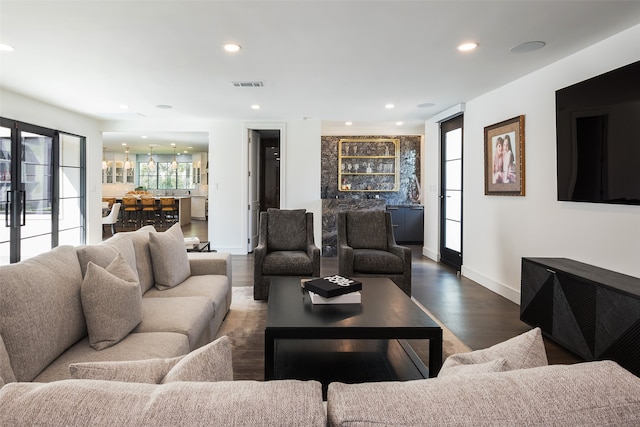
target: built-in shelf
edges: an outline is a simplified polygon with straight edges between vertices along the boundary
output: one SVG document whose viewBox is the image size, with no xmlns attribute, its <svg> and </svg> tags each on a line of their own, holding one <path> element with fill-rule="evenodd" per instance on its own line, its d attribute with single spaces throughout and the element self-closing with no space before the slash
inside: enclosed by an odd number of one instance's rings
<svg viewBox="0 0 640 427">
<path fill-rule="evenodd" d="M 338 190 L 345 192 L 374 192 L 399 191 L 399 139 L 340 139 L 338 145 Z"/>
</svg>

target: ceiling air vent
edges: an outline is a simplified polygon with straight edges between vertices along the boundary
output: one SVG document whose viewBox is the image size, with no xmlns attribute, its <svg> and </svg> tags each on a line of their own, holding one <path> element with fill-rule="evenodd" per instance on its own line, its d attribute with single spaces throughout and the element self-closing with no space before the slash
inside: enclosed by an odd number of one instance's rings
<svg viewBox="0 0 640 427">
<path fill-rule="evenodd" d="M 234 81 L 232 83 L 234 87 L 263 87 L 263 82 L 259 81 Z"/>
</svg>

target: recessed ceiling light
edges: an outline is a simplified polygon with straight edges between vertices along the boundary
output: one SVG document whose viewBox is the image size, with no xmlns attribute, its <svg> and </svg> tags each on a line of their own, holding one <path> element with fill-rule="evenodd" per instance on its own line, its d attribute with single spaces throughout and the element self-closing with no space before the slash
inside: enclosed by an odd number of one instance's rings
<svg viewBox="0 0 640 427">
<path fill-rule="evenodd" d="M 176 146 L 176 143 L 171 143 L 170 145 L 174 147 Z"/>
<path fill-rule="evenodd" d="M 251 104 L 251 109 L 258 110 L 262 107 L 261 106 L 256 104 L 252 105 Z"/>
<path fill-rule="evenodd" d="M 393 109 L 395 107 L 394 104 L 388 103 L 390 104 L 386 104 L 385 107 L 387 109 Z"/>
<path fill-rule="evenodd" d="M 478 43 L 474 42 L 467 42 L 461 44 L 456 48 L 460 51 L 461 51 L 465 52 L 475 50 L 479 45 Z"/>
<path fill-rule="evenodd" d="M 352 122 L 350 121 L 348 121 L 346 122 L 345 123 L 346 126 L 351 126 L 352 124 Z"/>
<path fill-rule="evenodd" d="M 0 51 L 6 52 L 10 52 L 14 51 L 14 48 L 12 46 L 5 44 L 0 44 Z"/>
<path fill-rule="evenodd" d="M 127 143 L 121 143 L 122 146 L 127 146 Z"/>
<path fill-rule="evenodd" d="M 163 104 L 159 104 L 155 106 L 156 108 L 161 109 L 172 109 L 173 107 L 169 105 Z"/>
<path fill-rule="evenodd" d="M 524 53 L 534 51 L 542 48 L 547 44 L 542 41 L 528 41 L 530 42 L 525 42 L 511 48 L 510 51 L 513 53 Z"/>
<path fill-rule="evenodd" d="M 403 123 L 402 121 L 398 121 L 397 123 L 396 121 L 396 125 L 400 126 L 404 124 Z"/>
<path fill-rule="evenodd" d="M 121 104 L 120 107 L 122 109 L 127 109 L 129 108 L 128 105 L 124 104 Z"/>
<path fill-rule="evenodd" d="M 233 53 L 238 52 L 241 48 L 242 47 L 238 44 L 230 43 L 224 45 L 224 50 L 227 52 Z"/>
<path fill-rule="evenodd" d="M 142 139 L 146 139 L 149 137 L 145 135 L 142 135 L 141 137 Z"/>
<path fill-rule="evenodd" d="M 436 104 L 429 102 L 425 102 L 427 103 L 418 104 L 417 107 L 420 108 L 429 108 L 434 106 Z"/>
</svg>

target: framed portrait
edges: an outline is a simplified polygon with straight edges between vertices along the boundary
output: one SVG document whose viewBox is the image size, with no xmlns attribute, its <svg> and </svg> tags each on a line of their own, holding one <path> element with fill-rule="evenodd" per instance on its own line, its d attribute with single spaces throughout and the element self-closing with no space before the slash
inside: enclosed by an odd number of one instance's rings
<svg viewBox="0 0 640 427">
<path fill-rule="evenodd" d="M 485 195 L 525 196 L 525 167 L 524 142 L 525 138 L 524 125 L 524 114 L 489 126 L 484 128 L 485 177 Z"/>
</svg>

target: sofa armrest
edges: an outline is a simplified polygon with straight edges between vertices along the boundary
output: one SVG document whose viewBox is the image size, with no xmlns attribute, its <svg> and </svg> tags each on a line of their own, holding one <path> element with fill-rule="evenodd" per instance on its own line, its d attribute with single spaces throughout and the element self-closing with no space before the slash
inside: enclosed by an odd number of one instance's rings
<svg viewBox="0 0 640 427">
<path fill-rule="evenodd" d="M 354 260 L 354 251 L 352 247 L 347 245 L 343 243 L 338 243 L 338 254 L 339 274 L 345 277 L 350 277 L 354 275 L 354 270 L 353 266 Z"/>
<path fill-rule="evenodd" d="M 229 283 L 231 283 L 232 270 L 231 257 L 230 253 L 208 252 L 190 252 L 188 255 L 191 271 L 191 275 L 223 275 L 228 277 Z"/>
<path fill-rule="evenodd" d="M 313 270 L 312 277 L 320 277 L 320 249 L 314 244 L 312 243 L 307 245 L 307 251 L 306 249 L 307 254 L 311 260 L 313 266 Z"/>
</svg>

